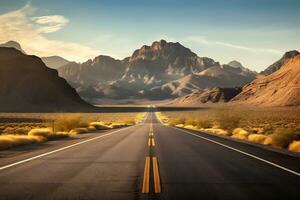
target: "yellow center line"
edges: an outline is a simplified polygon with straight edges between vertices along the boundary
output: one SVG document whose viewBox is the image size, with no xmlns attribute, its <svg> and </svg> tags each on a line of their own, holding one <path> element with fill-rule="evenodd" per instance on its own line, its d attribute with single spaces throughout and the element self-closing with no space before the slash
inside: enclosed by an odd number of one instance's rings
<svg viewBox="0 0 300 200">
<path fill-rule="evenodd" d="M 149 193 L 149 188 L 150 172 L 150 157 L 146 157 L 145 163 L 144 174 L 143 185 L 142 189 L 142 193 Z"/>
<path fill-rule="evenodd" d="M 153 165 L 154 182 L 154 192 L 157 193 L 161 193 L 161 186 L 159 172 L 158 166 L 158 162 L 156 157 L 152 157 Z"/>
<path fill-rule="evenodd" d="M 155 142 L 154 138 L 151 139 L 152 143 L 152 146 L 155 146 Z"/>
</svg>

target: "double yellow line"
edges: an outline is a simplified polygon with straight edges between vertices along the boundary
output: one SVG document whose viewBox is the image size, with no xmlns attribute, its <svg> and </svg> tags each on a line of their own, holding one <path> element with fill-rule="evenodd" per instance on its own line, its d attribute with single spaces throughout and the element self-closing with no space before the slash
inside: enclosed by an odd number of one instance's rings
<svg viewBox="0 0 300 200">
<path fill-rule="evenodd" d="M 143 180 L 142 193 L 149 193 L 150 184 L 149 186 L 150 179 L 150 175 L 151 161 L 152 161 L 153 174 L 154 188 L 154 193 L 161 193 L 161 186 L 159 172 L 158 161 L 157 157 L 153 156 L 147 156 L 145 160 L 144 176 Z M 155 145 L 153 126 L 151 122 L 150 128 L 148 141 L 148 145 L 150 148 L 155 146 Z"/>
<path fill-rule="evenodd" d="M 157 193 L 161 193 L 161 186 L 159 172 L 158 161 L 156 157 L 152 157 L 153 170 L 154 186 L 154 192 Z M 147 156 L 145 162 L 144 177 L 143 182 L 142 193 L 149 193 L 149 189 L 150 185 L 149 186 L 150 178 L 150 170 L 151 160 L 150 156 Z"/>
</svg>

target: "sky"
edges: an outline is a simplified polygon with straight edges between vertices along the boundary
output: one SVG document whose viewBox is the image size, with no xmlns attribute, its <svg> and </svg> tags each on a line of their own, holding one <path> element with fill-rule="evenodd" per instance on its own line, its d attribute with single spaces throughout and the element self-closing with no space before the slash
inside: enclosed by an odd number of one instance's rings
<svg viewBox="0 0 300 200">
<path fill-rule="evenodd" d="M 261 71 L 281 57 L 285 51 L 294 50 L 300 51 L 300 0 L 187 0 L 183 1 L 167 0 L 138 1 L 134 0 L 91 0 L 87 1 L 77 0 L 0 0 L 0 44 L 9 40 L 18 41 L 27 53 L 42 56 L 58 55 L 73 61 L 82 62 L 101 54 L 107 55 L 120 59 L 131 55 L 135 49 L 140 48 L 143 44 L 150 45 L 153 41 L 164 39 L 170 42 L 179 42 L 199 55 L 209 57 L 221 63 L 227 63 L 233 60 L 238 60 L 245 66 L 253 70 Z"/>
</svg>

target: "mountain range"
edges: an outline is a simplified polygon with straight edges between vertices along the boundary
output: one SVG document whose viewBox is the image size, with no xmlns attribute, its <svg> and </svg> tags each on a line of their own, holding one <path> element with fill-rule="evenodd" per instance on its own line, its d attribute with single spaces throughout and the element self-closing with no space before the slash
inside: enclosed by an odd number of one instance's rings
<svg viewBox="0 0 300 200">
<path fill-rule="evenodd" d="M 179 43 L 168 42 L 161 40 L 153 42 L 150 46 L 145 45 L 134 51 L 132 55 L 121 60 L 107 56 L 101 55 L 82 63 L 71 62 L 58 56 L 40 58 L 27 55 L 18 42 L 10 41 L 0 45 L 0 85 L 1 105 L 7 105 L 6 109 L 18 109 L 18 107 L 35 108 L 33 109 L 50 108 L 55 110 L 89 107 L 80 97 L 93 104 L 101 104 L 111 102 L 130 102 L 134 103 L 154 100 L 165 101 L 170 101 L 174 104 L 195 104 L 229 102 L 235 104 L 275 106 L 300 105 L 299 94 L 300 53 L 295 50 L 287 52 L 277 61 L 259 73 L 250 70 L 235 60 L 225 64 L 221 64 L 211 58 L 199 56 Z M 48 67 L 57 69 L 57 71 Z"/>
<path fill-rule="evenodd" d="M 79 93 L 82 97 L 91 102 L 97 102 L 97 99 L 138 99 L 161 100 L 172 98 L 176 98 L 204 88 L 223 87 L 241 87 L 255 79 L 257 73 L 245 68 L 240 63 L 240 66 L 222 65 L 210 58 L 206 57 L 201 57 L 179 43 L 167 42 L 163 40 L 153 42 L 150 46 L 145 45 L 134 51 L 132 55 L 121 60 L 115 59 L 108 56 L 99 56 L 82 64 L 72 62 L 58 69 L 60 76 L 65 78 Z M 234 65 L 234 61 L 230 64 Z"/>
</svg>

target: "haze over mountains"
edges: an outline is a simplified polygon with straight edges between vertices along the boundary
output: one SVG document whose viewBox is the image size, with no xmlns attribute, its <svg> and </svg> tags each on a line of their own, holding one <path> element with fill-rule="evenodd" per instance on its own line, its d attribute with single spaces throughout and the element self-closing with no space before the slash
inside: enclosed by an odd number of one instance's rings
<svg viewBox="0 0 300 200">
<path fill-rule="evenodd" d="M 46 66 L 41 59 L 35 56 L 29 56 L 14 48 L 0 47 L 0 112 L 37 112 L 41 111 L 45 112 L 52 111 L 75 111 L 91 109 L 91 106 L 82 100 L 76 92 L 63 78 L 59 77 L 57 71 Z"/>
<path fill-rule="evenodd" d="M 132 55 L 122 60 L 118 60 L 107 56 L 99 56 L 94 59 L 81 64 L 77 63 L 71 63 L 59 68 L 59 74 L 75 87 L 81 96 L 90 101 L 97 101 L 97 98 L 116 99 L 128 99 L 133 98 L 155 100 L 162 100 L 170 98 L 174 98 L 188 94 L 199 89 L 215 87 L 233 87 L 242 86 L 254 80 L 257 72 L 253 72 L 243 67 L 238 66 L 222 65 L 210 58 L 204 57 L 200 57 L 187 48 L 178 43 L 168 42 L 162 40 L 153 42 L 150 46 L 145 45 L 134 51 Z"/>
</svg>

